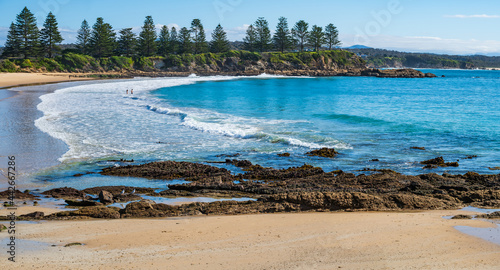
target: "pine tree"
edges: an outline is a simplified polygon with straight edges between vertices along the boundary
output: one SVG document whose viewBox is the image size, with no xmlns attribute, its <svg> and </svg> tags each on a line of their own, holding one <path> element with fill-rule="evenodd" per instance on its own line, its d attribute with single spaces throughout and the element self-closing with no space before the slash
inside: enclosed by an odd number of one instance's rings
<svg viewBox="0 0 500 270">
<path fill-rule="evenodd" d="M 157 50 L 156 43 L 157 36 L 154 23 L 152 18 L 151 16 L 147 16 L 145 20 L 143 25 L 142 30 L 139 35 L 139 54 L 143 56 L 151 56 L 155 54 Z"/>
<path fill-rule="evenodd" d="M 175 27 L 172 27 L 170 34 L 170 42 L 169 47 L 170 45 L 170 52 L 174 54 L 178 53 L 179 49 L 179 41 L 177 31 Z"/>
<path fill-rule="evenodd" d="M 226 32 L 225 32 L 220 24 L 219 23 L 212 34 L 212 40 L 210 44 L 211 53 L 212 52 L 217 53 L 228 52 L 230 49 L 229 41 L 228 41 Z"/>
<path fill-rule="evenodd" d="M 16 30 L 20 38 L 20 51 L 26 59 L 32 56 L 37 56 L 40 50 L 39 33 L 39 29 L 38 29 L 35 16 L 25 7 L 21 12 L 21 13 L 17 15 L 15 24 Z"/>
<path fill-rule="evenodd" d="M 268 51 L 271 47 L 272 42 L 271 35 L 267 20 L 266 21 L 263 17 L 259 17 L 255 23 L 255 28 L 257 36 L 256 45 L 257 45 L 257 49 L 261 52 Z"/>
<path fill-rule="evenodd" d="M 308 35 L 308 26 L 310 25 L 303 20 L 301 20 L 297 22 L 292 30 L 292 35 L 296 42 L 299 45 L 301 53 L 304 49 L 304 45 L 306 44 Z"/>
<path fill-rule="evenodd" d="M 245 51 L 246 50 L 253 52 L 257 50 L 257 33 L 254 26 L 252 25 L 250 25 L 247 29 L 246 33 L 246 37 L 243 39 Z"/>
<path fill-rule="evenodd" d="M 288 27 L 287 19 L 284 17 L 280 17 L 279 20 L 273 39 L 275 48 L 283 53 L 284 51 L 289 49 L 292 45 L 293 44 L 292 39 L 289 28 Z"/>
<path fill-rule="evenodd" d="M 102 17 L 98 17 L 96 22 L 93 26 L 92 32 L 89 40 L 89 44 L 90 50 L 94 56 L 99 58 L 104 57 L 111 56 L 116 46 L 116 41 L 115 39 L 116 35 L 112 28 L 110 24 L 104 22 Z"/>
<path fill-rule="evenodd" d="M 323 31 L 322 27 L 320 27 L 316 25 L 314 25 L 311 30 L 308 36 L 308 40 L 309 44 L 313 47 L 315 51 L 319 51 L 319 49 L 326 41 Z"/>
<path fill-rule="evenodd" d="M 86 20 L 84 20 L 81 25 L 80 29 L 78 30 L 77 43 L 77 47 L 83 55 L 84 54 L 89 54 L 90 52 L 89 45 L 91 33 L 91 29 Z"/>
<path fill-rule="evenodd" d="M 2 57 L 14 57 L 18 56 L 21 52 L 21 40 L 15 24 L 12 22 L 9 28 L 5 45 L 4 50 L 2 54 Z"/>
<path fill-rule="evenodd" d="M 132 32 L 132 28 L 125 28 L 119 31 L 120 36 L 118 42 L 118 52 L 122 55 L 131 56 L 134 52 L 136 48 L 137 40 L 136 35 Z"/>
<path fill-rule="evenodd" d="M 206 37 L 205 32 L 200 20 L 198 19 L 194 19 L 191 24 L 191 33 L 193 34 L 193 38 L 194 46 L 193 45 L 194 54 L 204 53 L 207 52 L 208 45 L 206 41 Z"/>
<path fill-rule="evenodd" d="M 336 27 L 332 24 L 330 22 L 325 28 L 325 32 L 326 44 L 328 44 L 329 48 L 329 50 L 332 50 L 333 47 L 336 47 L 340 45 L 341 43 L 339 39 L 338 38 L 338 31 Z"/>
<path fill-rule="evenodd" d="M 179 42 L 179 53 L 183 54 L 192 53 L 193 51 L 193 47 L 191 35 L 190 30 L 189 30 L 185 27 L 184 27 L 180 30 L 178 38 Z"/>
<path fill-rule="evenodd" d="M 63 39 L 58 29 L 58 24 L 56 19 L 52 12 L 49 12 L 44 23 L 42 30 L 40 32 L 40 38 L 43 49 L 47 54 L 49 58 L 52 58 L 54 53 L 61 49 L 56 45 L 64 40 Z"/>
<path fill-rule="evenodd" d="M 161 30 L 160 33 L 158 41 L 158 51 L 159 55 L 168 55 L 166 54 L 170 53 L 170 35 L 168 27 L 164 25 Z"/>
</svg>

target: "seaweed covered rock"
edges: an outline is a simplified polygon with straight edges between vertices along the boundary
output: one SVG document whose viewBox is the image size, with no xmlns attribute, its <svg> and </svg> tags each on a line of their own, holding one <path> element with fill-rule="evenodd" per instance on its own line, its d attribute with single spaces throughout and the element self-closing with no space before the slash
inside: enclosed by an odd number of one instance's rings
<svg viewBox="0 0 500 270">
<path fill-rule="evenodd" d="M 339 153 L 334 150 L 336 149 L 330 148 L 320 148 L 322 149 L 313 150 L 309 152 L 306 153 L 306 155 L 311 156 L 315 156 L 332 158 L 339 154 Z"/>
<path fill-rule="evenodd" d="M 195 181 L 210 177 L 218 177 L 223 181 L 232 181 L 234 177 L 231 174 L 227 169 L 215 167 L 203 164 L 186 162 L 166 161 L 156 162 L 139 165 L 131 165 L 120 167 L 109 167 L 102 170 L 101 174 L 105 175 L 126 176 L 161 179 L 167 180 L 180 179 L 185 179 L 191 181 Z"/>
<path fill-rule="evenodd" d="M 85 207 L 78 210 L 72 211 L 68 211 L 60 212 L 49 215 L 49 220 L 50 218 L 73 217 L 88 217 L 97 218 L 112 219 L 116 219 L 120 218 L 120 214 L 118 211 L 119 209 L 115 207 L 95 206 Z"/>
<path fill-rule="evenodd" d="M 85 195 L 86 194 L 82 191 L 78 190 L 74 188 L 67 187 L 63 187 L 61 188 L 57 188 L 49 190 L 46 191 L 41 194 L 45 195 L 50 196 L 54 198 L 73 199 L 77 198 L 78 199 L 82 199 Z"/>
<path fill-rule="evenodd" d="M 301 178 L 309 176 L 316 175 L 324 173 L 321 167 L 314 167 L 314 166 L 306 164 L 300 167 L 292 167 L 285 169 L 281 169 L 279 170 L 271 168 L 265 168 L 258 165 L 255 165 L 247 169 L 247 172 L 243 174 L 243 178 L 247 179 L 268 180 L 281 180 L 293 178 Z"/>
<path fill-rule="evenodd" d="M 425 165 L 428 165 L 423 168 L 427 168 L 446 167 L 457 167 L 459 166 L 458 162 L 445 162 L 443 156 L 428 160 L 426 160 L 419 163 Z"/>
</svg>

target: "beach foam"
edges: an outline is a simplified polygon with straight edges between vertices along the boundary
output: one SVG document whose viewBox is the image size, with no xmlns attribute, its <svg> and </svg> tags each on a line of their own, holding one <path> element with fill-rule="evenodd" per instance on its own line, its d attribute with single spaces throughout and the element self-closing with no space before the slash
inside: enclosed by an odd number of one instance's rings
<svg viewBox="0 0 500 270">
<path fill-rule="evenodd" d="M 193 75 L 185 78 L 138 78 L 130 80 L 109 81 L 96 84 L 75 86 L 61 89 L 41 97 L 42 102 L 36 107 L 45 114 L 35 121 L 35 125 L 41 130 L 66 143 L 70 150 L 59 159 L 64 162 L 101 158 L 106 156 L 137 155 L 147 158 L 176 158 L 185 157 L 187 150 L 192 148 L 207 152 L 233 147 L 238 144 L 243 148 L 248 145 L 247 141 L 270 143 L 279 143 L 291 146 L 309 148 L 334 147 L 346 149 L 351 147 L 334 140 L 322 139 L 312 139 L 299 136 L 283 136 L 278 132 L 295 123 L 308 122 L 303 120 L 284 120 L 243 117 L 201 108 L 172 106 L 167 100 L 158 98 L 151 94 L 152 90 L 192 84 L 199 82 L 235 80 L 241 77 L 223 76 L 200 77 Z M 273 75 L 264 74 L 252 78 L 263 79 L 277 77 Z M 126 94 L 126 90 L 133 89 L 134 94 Z"/>
</svg>

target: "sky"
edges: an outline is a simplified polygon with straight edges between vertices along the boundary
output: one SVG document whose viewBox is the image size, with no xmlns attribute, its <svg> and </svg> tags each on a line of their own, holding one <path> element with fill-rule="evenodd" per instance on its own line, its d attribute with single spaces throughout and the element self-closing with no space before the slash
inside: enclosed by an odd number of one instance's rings
<svg viewBox="0 0 500 270">
<path fill-rule="evenodd" d="M 193 18 L 199 18 L 203 24 L 209 40 L 211 32 L 220 23 L 228 34 L 230 41 L 241 41 L 245 35 L 245 29 L 259 17 L 267 18 L 271 29 L 275 29 L 279 16 L 287 17 L 290 29 L 299 20 L 304 20 L 311 25 L 325 26 L 332 22 L 339 30 L 342 46 L 347 47 L 358 44 L 376 48 L 380 48 L 411 52 L 429 52 L 434 53 L 500 55 L 500 1 L 496 0 L 358 0 L 264 0 L 143 0 L 139 1 L 125 0 L 0 0 L 0 46 L 4 45 L 9 25 L 25 6 L 36 15 L 39 28 L 43 25 L 46 15 L 51 11 L 56 17 L 65 43 L 73 43 L 76 39 L 76 33 L 85 18 L 92 26 L 98 17 L 103 17 L 105 22 L 110 23 L 116 31 L 130 26 L 138 34 L 146 16 L 151 15 L 158 28 L 163 25 L 181 27 L 189 27 Z"/>
</svg>

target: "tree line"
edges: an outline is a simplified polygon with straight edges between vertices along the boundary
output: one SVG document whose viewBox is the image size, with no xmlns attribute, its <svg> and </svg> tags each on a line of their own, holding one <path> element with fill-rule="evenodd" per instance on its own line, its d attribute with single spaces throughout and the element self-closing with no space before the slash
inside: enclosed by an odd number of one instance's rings
<svg viewBox="0 0 500 270">
<path fill-rule="evenodd" d="M 105 22 L 102 17 L 97 18 L 92 27 L 84 19 L 78 32 L 76 46 L 79 53 L 96 57 L 107 57 L 115 55 L 134 56 L 149 56 L 175 54 L 223 53 L 230 51 L 230 45 L 226 32 L 219 23 L 212 34 L 212 40 L 208 43 L 203 25 L 199 19 L 193 19 L 190 27 L 183 27 L 178 30 L 174 27 L 162 26 L 158 34 L 152 16 L 146 16 L 144 23 L 138 36 L 129 28 L 124 28 L 116 32 L 110 24 Z M 304 51 L 308 46 L 317 51 L 325 44 L 330 50 L 340 44 L 337 28 L 332 24 L 326 25 L 324 32 L 322 27 L 315 25 L 309 30 L 309 24 L 302 20 L 296 23 L 293 28 L 289 29 L 287 19 L 280 16 L 274 35 L 271 35 L 269 24 L 263 17 L 259 17 L 256 22 L 248 27 L 244 40 L 244 49 L 253 52 L 262 52 L 274 50 L 281 52 L 295 50 Z M 61 36 L 56 18 L 52 13 L 48 14 L 42 29 L 38 29 L 35 17 L 26 6 L 16 17 L 15 21 L 10 25 L 4 50 L 2 57 L 46 57 L 51 58 L 60 52 L 59 44 L 64 40 Z"/>
</svg>

